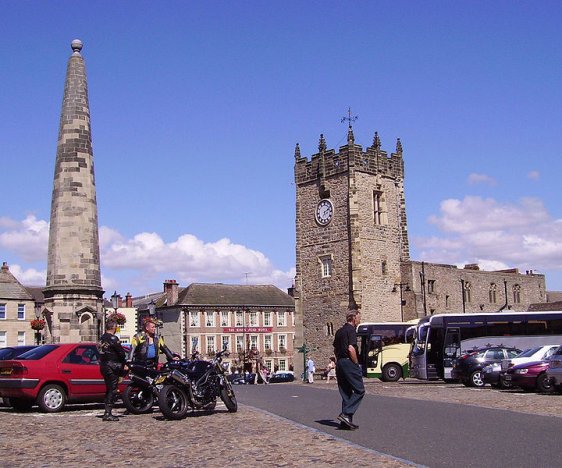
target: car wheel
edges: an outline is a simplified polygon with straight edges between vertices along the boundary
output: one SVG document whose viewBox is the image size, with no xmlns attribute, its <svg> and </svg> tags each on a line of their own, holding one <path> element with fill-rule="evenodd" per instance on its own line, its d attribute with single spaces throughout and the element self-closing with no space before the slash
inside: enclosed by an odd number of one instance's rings
<svg viewBox="0 0 562 468">
<path fill-rule="evenodd" d="M 49 384 L 44 387 L 40 391 L 38 396 L 37 403 L 42 411 L 50 413 L 58 412 L 62 410 L 66 402 L 66 396 L 65 392 L 61 386 L 53 384 Z"/>
<path fill-rule="evenodd" d="M 485 383 L 482 379 L 482 375 L 480 370 L 473 371 L 470 377 L 470 384 L 471 386 L 479 388 L 484 387 Z"/>
<path fill-rule="evenodd" d="M 402 376 L 402 371 L 401 367 L 396 364 L 388 364 L 383 368 L 382 375 L 382 380 L 386 382 L 395 382 L 399 380 Z"/>
<path fill-rule="evenodd" d="M 8 402 L 8 406 L 10 406 L 14 408 L 14 410 L 21 412 L 25 412 L 30 411 L 33 405 L 33 401 L 31 400 L 19 398 L 9 398 L 7 404 Z"/>
<path fill-rule="evenodd" d="M 542 373 L 537 377 L 536 386 L 537 390 L 542 393 L 549 393 L 553 391 L 554 387 L 551 381 L 548 377 L 546 373 Z"/>
</svg>

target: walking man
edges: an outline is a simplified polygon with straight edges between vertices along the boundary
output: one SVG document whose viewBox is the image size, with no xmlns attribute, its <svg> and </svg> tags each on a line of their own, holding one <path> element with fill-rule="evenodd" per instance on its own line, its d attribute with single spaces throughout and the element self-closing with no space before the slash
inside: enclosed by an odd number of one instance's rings
<svg viewBox="0 0 562 468">
<path fill-rule="evenodd" d="M 310 357 L 307 361 L 307 373 L 308 383 L 312 384 L 314 382 L 314 378 L 315 366 L 314 362 Z"/>
<path fill-rule="evenodd" d="M 362 376 L 362 370 L 358 358 L 358 353 L 356 327 L 360 320 L 360 314 L 358 310 L 354 309 L 350 309 L 346 316 L 346 323 L 336 332 L 334 342 L 334 353 L 337 360 L 336 365 L 336 374 L 339 391 L 342 398 L 342 410 L 338 418 L 340 422 L 340 428 L 353 430 L 358 429 L 357 425 L 353 423 L 353 415 L 357 410 L 364 396 L 365 392 Z"/>
<path fill-rule="evenodd" d="M 112 410 L 118 391 L 118 385 L 119 377 L 129 368 L 125 365 L 126 359 L 126 354 L 119 339 L 115 334 L 117 326 L 116 321 L 108 320 L 105 327 L 105 332 L 98 343 L 98 349 L 100 356 L 100 370 L 105 382 L 106 388 L 105 401 L 105 412 L 103 416 L 103 421 L 117 421 L 119 418 L 112 414 Z"/>
</svg>

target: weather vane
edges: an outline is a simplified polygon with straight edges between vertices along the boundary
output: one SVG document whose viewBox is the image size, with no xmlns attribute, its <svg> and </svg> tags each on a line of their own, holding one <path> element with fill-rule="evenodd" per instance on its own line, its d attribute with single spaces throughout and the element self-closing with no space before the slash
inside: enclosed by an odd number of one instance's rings
<svg viewBox="0 0 562 468">
<path fill-rule="evenodd" d="M 348 111 L 348 116 L 346 117 L 341 118 L 341 122 L 349 121 L 349 127 L 351 128 L 352 121 L 353 122 L 354 122 L 358 119 L 358 115 L 352 117 L 351 113 L 351 109 L 349 106 Z"/>
</svg>

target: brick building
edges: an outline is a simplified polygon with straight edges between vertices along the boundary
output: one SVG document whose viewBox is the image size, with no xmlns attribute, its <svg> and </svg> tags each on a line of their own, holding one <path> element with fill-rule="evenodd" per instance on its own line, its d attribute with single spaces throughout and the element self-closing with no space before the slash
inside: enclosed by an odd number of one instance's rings
<svg viewBox="0 0 562 468">
<path fill-rule="evenodd" d="M 332 353 L 333 333 L 345 322 L 345 313 L 349 307 L 359 307 L 363 321 L 396 321 L 407 320 L 434 313 L 492 311 L 507 309 L 526 311 L 530 304 L 546 302 L 545 277 L 531 272 L 520 274 L 516 269 L 494 272 L 480 271 L 477 265 L 467 265 L 463 270 L 451 265 L 432 264 L 410 260 L 404 185 L 404 164 L 402 143 L 397 139 L 395 151 L 390 154 L 382 150 L 380 137 L 376 132 L 372 145 L 365 149 L 355 143 L 353 132 L 350 124 L 346 144 L 337 151 L 328 148 L 321 134 L 317 153 L 308 158 L 301 156 L 299 145 L 295 148 L 296 222 L 296 272 L 295 281 L 296 347 L 306 343 L 317 362 L 325 362 Z"/>
<path fill-rule="evenodd" d="M 195 283 L 181 289 L 175 280 L 166 280 L 164 284 L 164 292 L 157 294 L 152 294 L 143 298 L 136 298 L 132 301 L 139 311 L 139 321 L 149 313 L 150 303 L 154 303 L 154 314 L 162 322 L 161 331 L 167 345 L 173 352 L 178 352 L 185 358 L 196 350 L 206 357 L 210 357 L 226 346 L 231 355 L 225 360 L 233 368 L 241 369 L 245 367 L 249 370 L 260 358 L 269 369 L 288 370 L 293 364 L 293 345 L 295 329 L 294 299 L 290 295 L 271 285 L 236 285 Z"/>
</svg>

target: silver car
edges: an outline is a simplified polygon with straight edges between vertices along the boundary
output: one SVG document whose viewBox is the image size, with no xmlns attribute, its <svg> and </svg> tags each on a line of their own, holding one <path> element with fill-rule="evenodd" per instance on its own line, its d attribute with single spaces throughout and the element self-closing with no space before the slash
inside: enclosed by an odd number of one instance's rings
<svg viewBox="0 0 562 468">
<path fill-rule="evenodd" d="M 547 375 L 552 381 L 559 391 L 562 391 L 562 344 L 551 356 L 549 360 L 549 367 L 547 371 Z"/>
</svg>

